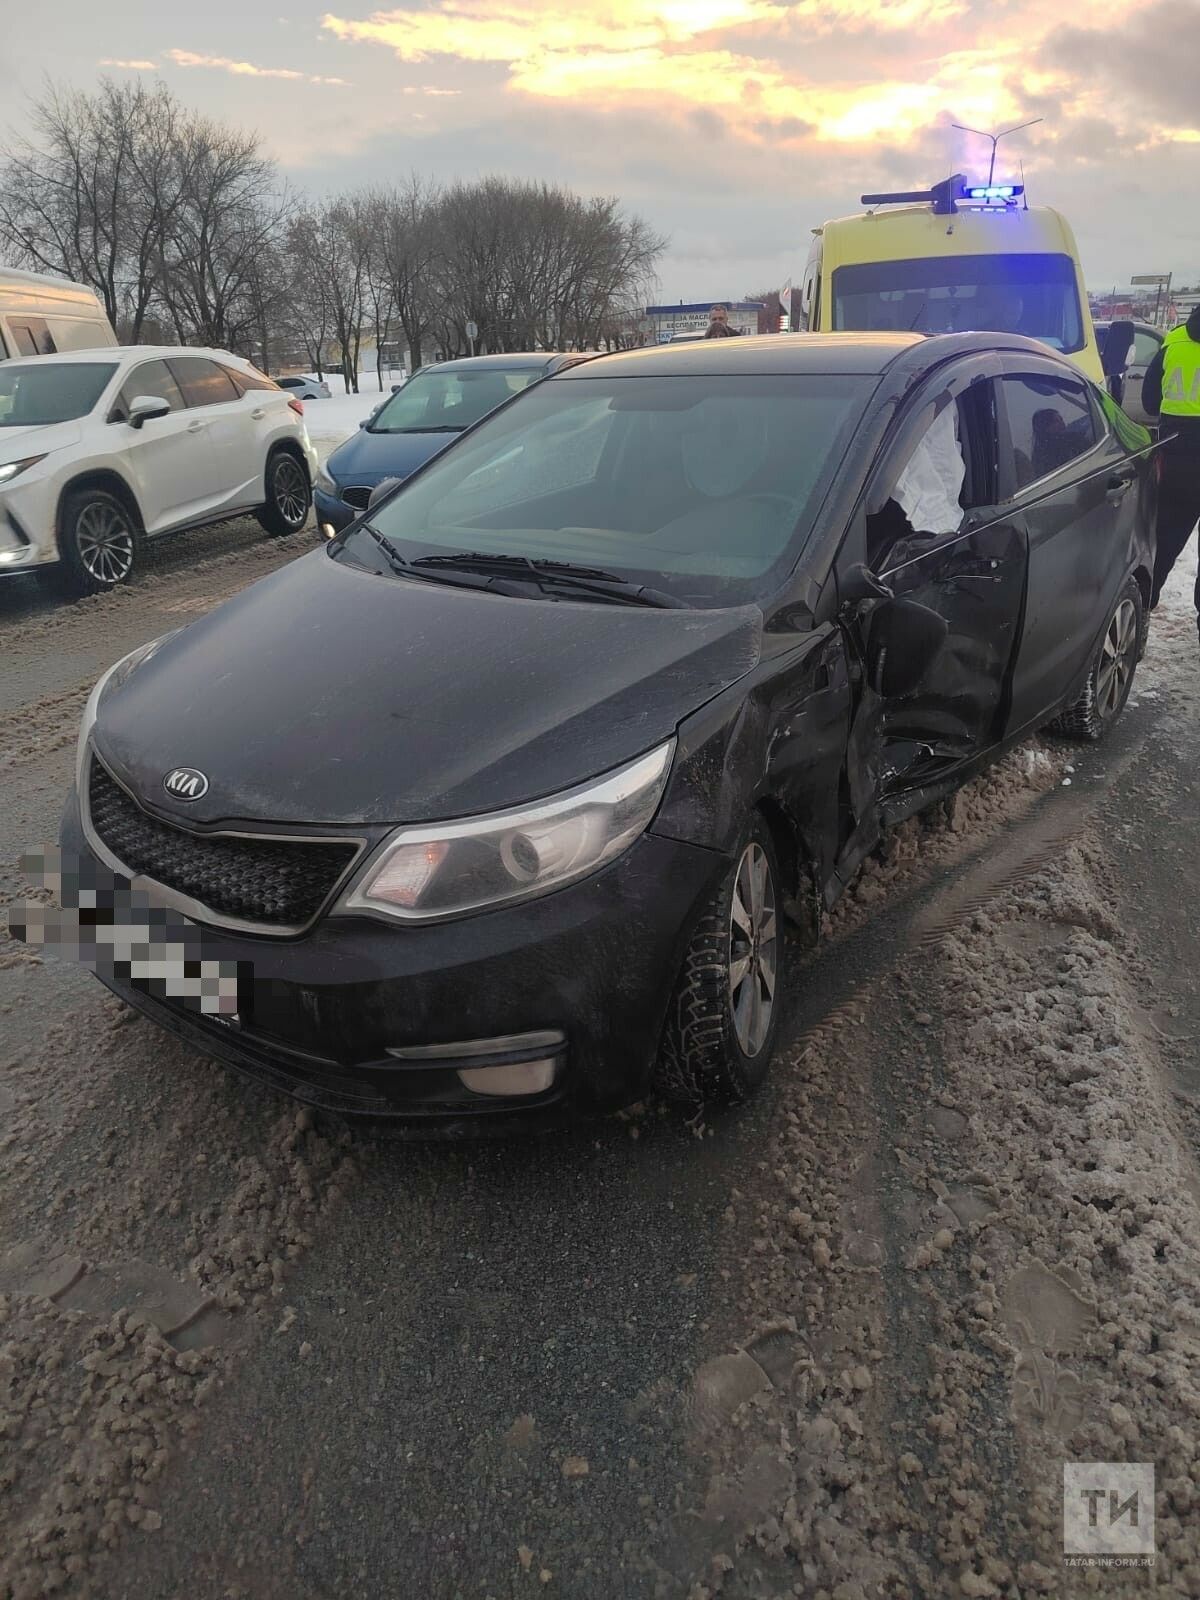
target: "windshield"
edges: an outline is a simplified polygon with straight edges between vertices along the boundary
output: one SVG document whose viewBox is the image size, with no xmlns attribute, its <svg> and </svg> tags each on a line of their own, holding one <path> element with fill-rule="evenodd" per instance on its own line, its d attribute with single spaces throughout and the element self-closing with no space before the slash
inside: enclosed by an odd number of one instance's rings
<svg viewBox="0 0 1200 1600">
<path fill-rule="evenodd" d="M 914 331 L 928 334 L 967 331 L 1011 332 L 1034 338 L 1060 351 L 1075 352 L 1085 347 L 1074 263 L 1066 254 L 1003 254 L 930 258 L 854 265 L 839 268 L 833 273 L 834 325 L 837 330 L 874 331 Z"/>
<path fill-rule="evenodd" d="M 117 369 L 116 364 L 102 363 L 55 364 L 32 362 L 0 362 L 0 427 L 48 425 L 80 418 L 91 411 Z"/>
<path fill-rule="evenodd" d="M 586 565 L 701 607 L 743 604 L 765 596 L 793 566 L 877 378 L 816 375 L 593 378 L 546 382 L 434 460 L 397 495 L 371 512 L 372 523 L 405 558 L 467 551 Z M 352 529 L 330 552 L 380 571 L 379 550 L 368 533 Z"/>
<path fill-rule="evenodd" d="M 543 376 L 543 368 L 502 368 L 493 366 L 486 368 L 419 373 L 381 407 L 370 423 L 371 432 L 461 431 Z"/>
</svg>

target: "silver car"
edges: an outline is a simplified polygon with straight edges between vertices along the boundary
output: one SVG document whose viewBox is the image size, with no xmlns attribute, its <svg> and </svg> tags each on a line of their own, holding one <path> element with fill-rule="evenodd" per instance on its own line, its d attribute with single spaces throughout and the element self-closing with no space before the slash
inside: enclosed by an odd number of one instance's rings
<svg viewBox="0 0 1200 1600">
<path fill-rule="evenodd" d="M 302 400 L 331 399 L 330 387 L 324 382 L 312 376 L 289 376 L 276 379 L 279 387 L 287 391 L 295 398 Z"/>
<path fill-rule="evenodd" d="M 1162 345 L 1164 333 L 1149 323 L 1134 321 L 1135 336 L 1132 356 L 1125 372 L 1121 400 L 1122 407 L 1129 417 L 1144 426 L 1156 426 L 1158 419 L 1147 414 L 1142 399 L 1142 386 L 1147 370 Z M 1110 324 L 1106 322 L 1097 322 L 1095 326 L 1097 338 L 1101 344 Z"/>
</svg>

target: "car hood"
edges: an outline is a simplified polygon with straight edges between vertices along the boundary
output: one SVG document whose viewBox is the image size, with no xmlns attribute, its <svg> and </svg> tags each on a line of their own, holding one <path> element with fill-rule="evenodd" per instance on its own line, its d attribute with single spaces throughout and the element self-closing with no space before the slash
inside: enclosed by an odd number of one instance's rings
<svg viewBox="0 0 1200 1600">
<path fill-rule="evenodd" d="M 77 444 L 83 435 L 78 421 L 40 425 L 31 424 L 0 427 L 0 466 L 25 458 L 31 454 L 46 453 Z"/>
<path fill-rule="evenodd" d="M 94 736 L 97 749 L 118 778 L 155 809 L 188 822 L 248 821 L 372 825 L 430 821 L 497 810 L 566 789 L 648 750 L 673 734 L 682 719 L 758 664 L 762 618 L 756 606 L 724 611 L 650 608 L 517 598 L 365 573 L 320 552 L 291 563 L 166 640 L 155 653 L 101 695 Z M 200 769 L 210 784 L 201 800 L 183 803 L 166 794 L 163 777 L 176 766 Z"/>
<path fill-rule="evenodd" d="M 404 478 L 459 437 L 457 433 L 374 433 L 366 429 L 360 429 L 332 453 L 326 467 L 340 488 L 352 484 L 374 485 L 386 477 Z"/>
</svg>

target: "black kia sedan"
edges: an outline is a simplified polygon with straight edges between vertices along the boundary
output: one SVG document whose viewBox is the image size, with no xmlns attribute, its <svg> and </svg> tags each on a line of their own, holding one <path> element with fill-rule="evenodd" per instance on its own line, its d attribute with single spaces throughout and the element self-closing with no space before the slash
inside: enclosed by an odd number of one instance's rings
<svg viewBox="0 0 1200 1600">
<path fill-rule="evenodd" d="M 742 1100 L 766 1075 L 789 981 L 784 918 L 810 936 L 884 830 L 942 797 L 1015 741 L 1046 725 L 1098 739 L 1123 709 L 1143 642 L 1153 553 L 1151 439 L 1067 361 L 1017 336 L 842 335 L 764 337 L 649 349 L 590 361 L 540 383 L 490 415 L 335 539 L 113 667 L 89 702 L 62 840 L 87 876 L 125 886 L 190 931 L 203 958 L 237 977 L 234 998 L 209 1010 L 165 981 L 105 973 L 110 988 L 201 1048 L 321 1107 L 466 1127 L 618 1106 L 655 1088 L 694 1104 Z"/>
</svg>

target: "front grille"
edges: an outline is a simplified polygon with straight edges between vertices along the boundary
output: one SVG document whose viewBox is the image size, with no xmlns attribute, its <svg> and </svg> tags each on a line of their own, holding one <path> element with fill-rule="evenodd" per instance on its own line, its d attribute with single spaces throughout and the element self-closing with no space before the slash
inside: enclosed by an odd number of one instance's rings
<svg viewBox="0 0 1200 1600">
<path fill-rule="evenodd" d="M 368 486 L 352 486 L 341 489 L 341 498 L 348 505 L 358 510 L 364 510 L 368 509 L 372 488 Z"/>
<path fill-rule="evenodd" d="M 147 815 L 93 758 L 89 778 L 89 811 L 94 832 L 130 875 L 142 875 L 196 901 L 219 917 L 286 928 L 302 927 L 315 916 L 355 856 L 359 845 L 219 836 L 190 833 Z"/>
</svg>

